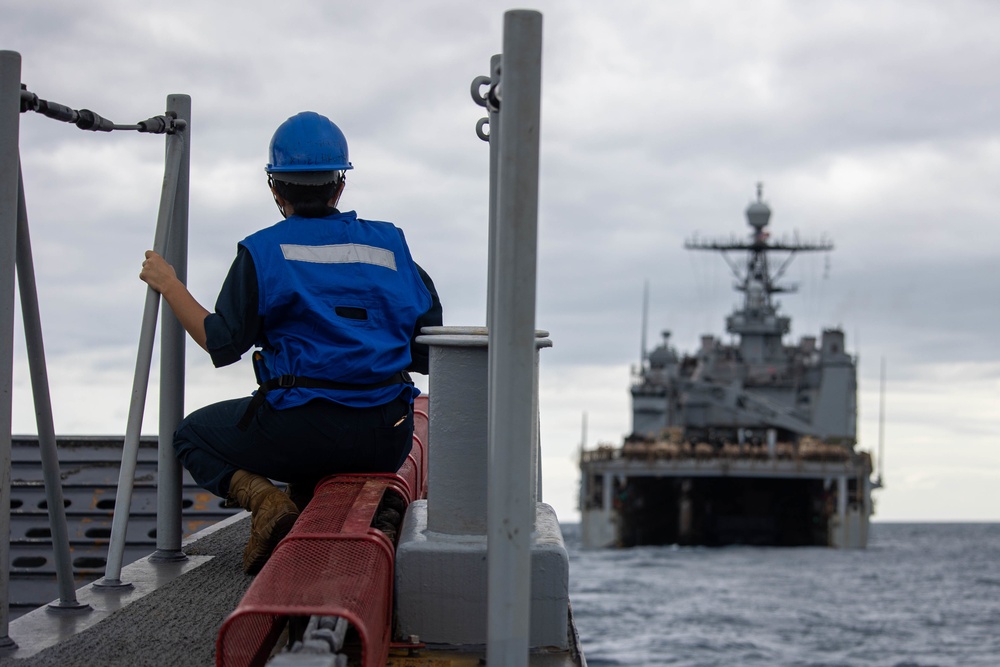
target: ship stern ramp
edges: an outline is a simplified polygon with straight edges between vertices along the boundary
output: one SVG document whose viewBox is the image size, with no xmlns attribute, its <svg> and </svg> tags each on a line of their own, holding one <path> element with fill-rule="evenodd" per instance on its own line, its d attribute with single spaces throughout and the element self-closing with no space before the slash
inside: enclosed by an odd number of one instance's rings
<svg viewBox="0 0 1000 667">
<path fill-rule="evenodd" d="M 642 443 L 619 449 L 608 448 L 584 452 L 581 486 L 581 537 L 584 548 L 625 547 L 651 545 L 691 545 L 828 546 L 836 548 L 865 548 L 871 507 L 870 460 L 841 446 L 817 442 L 815 451 L 803 447 L 797 452 L 779 442 L 770 456 L 766 447 L 708 447 L 673 450 L 660 443 Z"/>
</svg>

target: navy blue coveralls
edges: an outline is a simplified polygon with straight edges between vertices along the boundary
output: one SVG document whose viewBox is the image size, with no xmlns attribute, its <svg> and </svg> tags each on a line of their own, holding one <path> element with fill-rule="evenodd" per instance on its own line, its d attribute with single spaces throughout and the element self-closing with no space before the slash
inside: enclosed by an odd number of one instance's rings
<svg viewBox="0 0 1000 667">
<path fill-rule="evenodd" d="M 422 327 L 442 324 L 442 308 L 431 278 L 411 259 L 401 231 L 389 224 L 359 220 L 353 212 L 334 212 L 324 218 L 290 218 L 243 240 L 220 292 L 214 312 L 205 318 L 208 351 L 216 368 L 233 363 L 254 345 L 262 349 L 264 375 L 292 374 L 365 386 L 402 370 L 428 373 L 428 351 L 414 340 Z M 175 453 L 198 485 L 221 497 L 226 497 L 231 476 L 240 469 L 283 482 L 310 484 L 329 474 L 345 472 L 391 472 L 397 470 L 411 450 L 413 429 L 412 402 L 418 391 L 408 383 L 368 390 L 294 388 L 269 390 L 244 430 L 238 425 L 251 403 L 251 396 L 208 405 L 192 413 L 178 425 L 174 440 Z M 386 230 L 398 235 L 391 275 L 378 245 L 392 245 Z M 403 311 L 416 315 L 410 318 L 379 310 Z M 387 326 L 396 330 L 395 335 L 384 333 Z M 394 297 L 399 308 L 388 307 Z"/>
</svg>

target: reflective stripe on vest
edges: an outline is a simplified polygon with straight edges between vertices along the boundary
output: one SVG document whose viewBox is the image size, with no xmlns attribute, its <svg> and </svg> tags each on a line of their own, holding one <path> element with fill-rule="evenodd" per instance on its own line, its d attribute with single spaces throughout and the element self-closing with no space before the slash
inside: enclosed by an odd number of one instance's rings
<svg viewBox="0 0 1000 667">
<path fill-rule="evenodd" d="M 285 259 L 291 261 L 299 261 L 315 263 L 359 263 L 380 266 L 396 271 L 395 255 L 390 251 L 382 248 L 360 244 L 349 243 L 343 244 L 316 246 L 311 246 L 292 244 L 281 244 L 281 249 Z"/>
</svg>

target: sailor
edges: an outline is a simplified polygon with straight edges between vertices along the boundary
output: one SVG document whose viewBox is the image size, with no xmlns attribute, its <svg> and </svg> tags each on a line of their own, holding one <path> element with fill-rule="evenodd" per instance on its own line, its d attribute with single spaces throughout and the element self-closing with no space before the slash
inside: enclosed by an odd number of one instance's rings
<svg viewBox="0 0 1000 667">
<path fill-rule="evenodd" d="M 251 534 L 243 555 L 243 568 L 249 575 L 258 572 L 294 523 L 303 505 L 272 484 L 273 479 L 309 491 L 325 475 L 349 472 L 395 472 L 406 459 L 413 440 L 413 400 L 419 393 L 406 372 L 428 372 L 428 350 L 414 340 L 422 327 L 442 324 L 442 308 L 431 278 L 413 261 L 402 231 L 391 223 L 365 220 L 336 208 L 346 185 L 345 172 L 351 168 L 345 136 L 330 119 L 308 110 L 285 120 L 274 133 L 269 146 L 268 184 L 284 220 L 243 238 L 212 313 L 198 303 L 163 257 L 147 250 L 139 278 L 163 296 L 189 335 L 209 353 L 216 368 L 233 363 L 252 347 L 258 387 L 253 396 L 219 402 L 197 410 L 182 420 L 174 436 L 175 454 L 200 486 L 252 512 Z"/>
</svg>

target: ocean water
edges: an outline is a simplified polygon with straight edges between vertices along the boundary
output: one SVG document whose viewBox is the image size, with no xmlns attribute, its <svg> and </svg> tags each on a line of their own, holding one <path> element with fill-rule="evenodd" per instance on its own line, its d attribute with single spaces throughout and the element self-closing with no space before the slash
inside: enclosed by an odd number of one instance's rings
<svg viewBox="0 0 1000 667">
<path fill-rule="evenodd" d="M 844 551 L 823 548 L 693 547 L 644 547 L 621 550 L 582 550 L 577 525 L 563 526 L 570 559 L 570 597 L 588 666 L 740 666 L 744 665 L 929 667 L 936 666 L 1000 666 L 1000 524 L 910 524 L 874 523 L 868 549 Z"/>
</svg>

